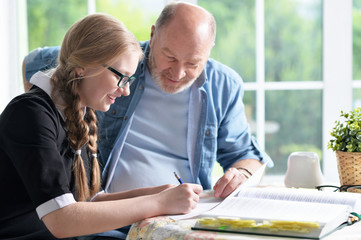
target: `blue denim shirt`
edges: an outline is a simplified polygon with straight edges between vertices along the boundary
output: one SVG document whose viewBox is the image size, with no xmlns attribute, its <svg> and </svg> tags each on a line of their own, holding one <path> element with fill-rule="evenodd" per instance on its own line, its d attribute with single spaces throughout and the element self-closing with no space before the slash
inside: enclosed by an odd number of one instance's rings
<svg viewBox="0 0 361 240">
<path fill-rule="evenodd" d="M 251 135 L 245 112 L 243 101 L 243 82 L 240 76 L 232 69 L 212 59 L 209 58 L 202 73 L 192 86 L 189 110 L 189 128 L 195 130 L 192 137 L 188 137 L 188 145 L 191 149 L 190 164 L 193 178 L 206 189 L 211 188 L 211 174 L 215 161 L 219 162 L 225 171 L 234 163 L 243 159 L 258 159 L 272 168 L 273 163 L 269 156 L 261 150 L 255 138 Z M 136 80 L 131 86 L 130 95 L 119 97 L 107 112 L 97 112 L 99 123 L 99 142 L 100 162 L 104 168 L 103 175 L 105 184 L 116 164 L 107 161 L 118 138 L 126 135 L 127 126 L 144 91 L 145 73 L 149 51 L 149 41 L 140 43 L 145 53 L 145 57 L 139 65 L 135 74 Z M 56 59 L 58 48 L 45 48 L 42 52 L 31 59 L 36 63 L 26 64 L 26 76 L 28 81 L 34 72 L 33 66 L 40 67 L 36 70 L 42 70 L 42 66 L 48 66 L 49 59 L 43 57 L 51 55 Z M 200 115 L 199 120 L 193 116 Z"/>
</svg>

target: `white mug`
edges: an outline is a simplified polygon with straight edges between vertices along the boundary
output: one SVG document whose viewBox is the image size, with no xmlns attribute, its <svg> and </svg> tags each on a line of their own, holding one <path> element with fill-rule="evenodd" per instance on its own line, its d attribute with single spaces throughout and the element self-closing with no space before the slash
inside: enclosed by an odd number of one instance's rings
<svg viewBox="0 0 361 240">
<path fill-rule="evenodd" d="M 294 152 L 289 155 L 288 161 L 288 166 L 284 181 L 285 187 L 308 188 L 315 188 L 315 186 L 322 185 L 323 179 L 322 173 L 320 167 L 320 163 L 319 158 L 317 154 L 313 152 Z"/>
</svg>

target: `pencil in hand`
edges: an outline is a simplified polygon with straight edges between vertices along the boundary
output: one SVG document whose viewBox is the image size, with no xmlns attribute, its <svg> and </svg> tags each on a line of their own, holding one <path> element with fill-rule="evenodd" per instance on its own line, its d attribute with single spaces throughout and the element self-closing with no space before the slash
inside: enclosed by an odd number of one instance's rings
<svg viewBox="0 0 361 240">
<path fill-rule="evenodd" d="M 180 184 L 184 184 L 183 183 L 182 179 L 178 176 L 176 172 L 174 172 L 174 174 Z"/>
</svg>

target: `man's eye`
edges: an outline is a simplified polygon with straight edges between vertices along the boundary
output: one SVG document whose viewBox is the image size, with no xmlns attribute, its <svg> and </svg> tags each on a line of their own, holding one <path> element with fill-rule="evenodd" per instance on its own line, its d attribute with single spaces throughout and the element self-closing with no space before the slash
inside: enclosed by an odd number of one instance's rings
<svg viewBox="0 0 361 240">
<path fill-rule="evenodd" d="M 172 61 L 176 61 L 177 60 L 173 57 L 167 56 L 169 57 L 167 57 L 169 61 L 174 62 Z"/>
<path fill-rule="evenodd" d="M 200 65 L 196 64 L 189 63 L 188 66 L 190 68 L 195 69 Z"/>
</svg>

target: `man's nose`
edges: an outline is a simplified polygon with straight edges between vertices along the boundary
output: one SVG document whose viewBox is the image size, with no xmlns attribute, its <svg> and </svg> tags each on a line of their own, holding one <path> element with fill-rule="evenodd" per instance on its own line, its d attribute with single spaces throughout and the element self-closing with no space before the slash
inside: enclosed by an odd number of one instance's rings
<svg viewBox="0 0 361 240">
<path fill-rule="evenodd" d="M 175 80 L 179 80 L 185 77 L 186 76 L 186 72 L 184 67 L 180 64 L 175 64 L 172 68 L 172 79 Z"/>
</svg>

